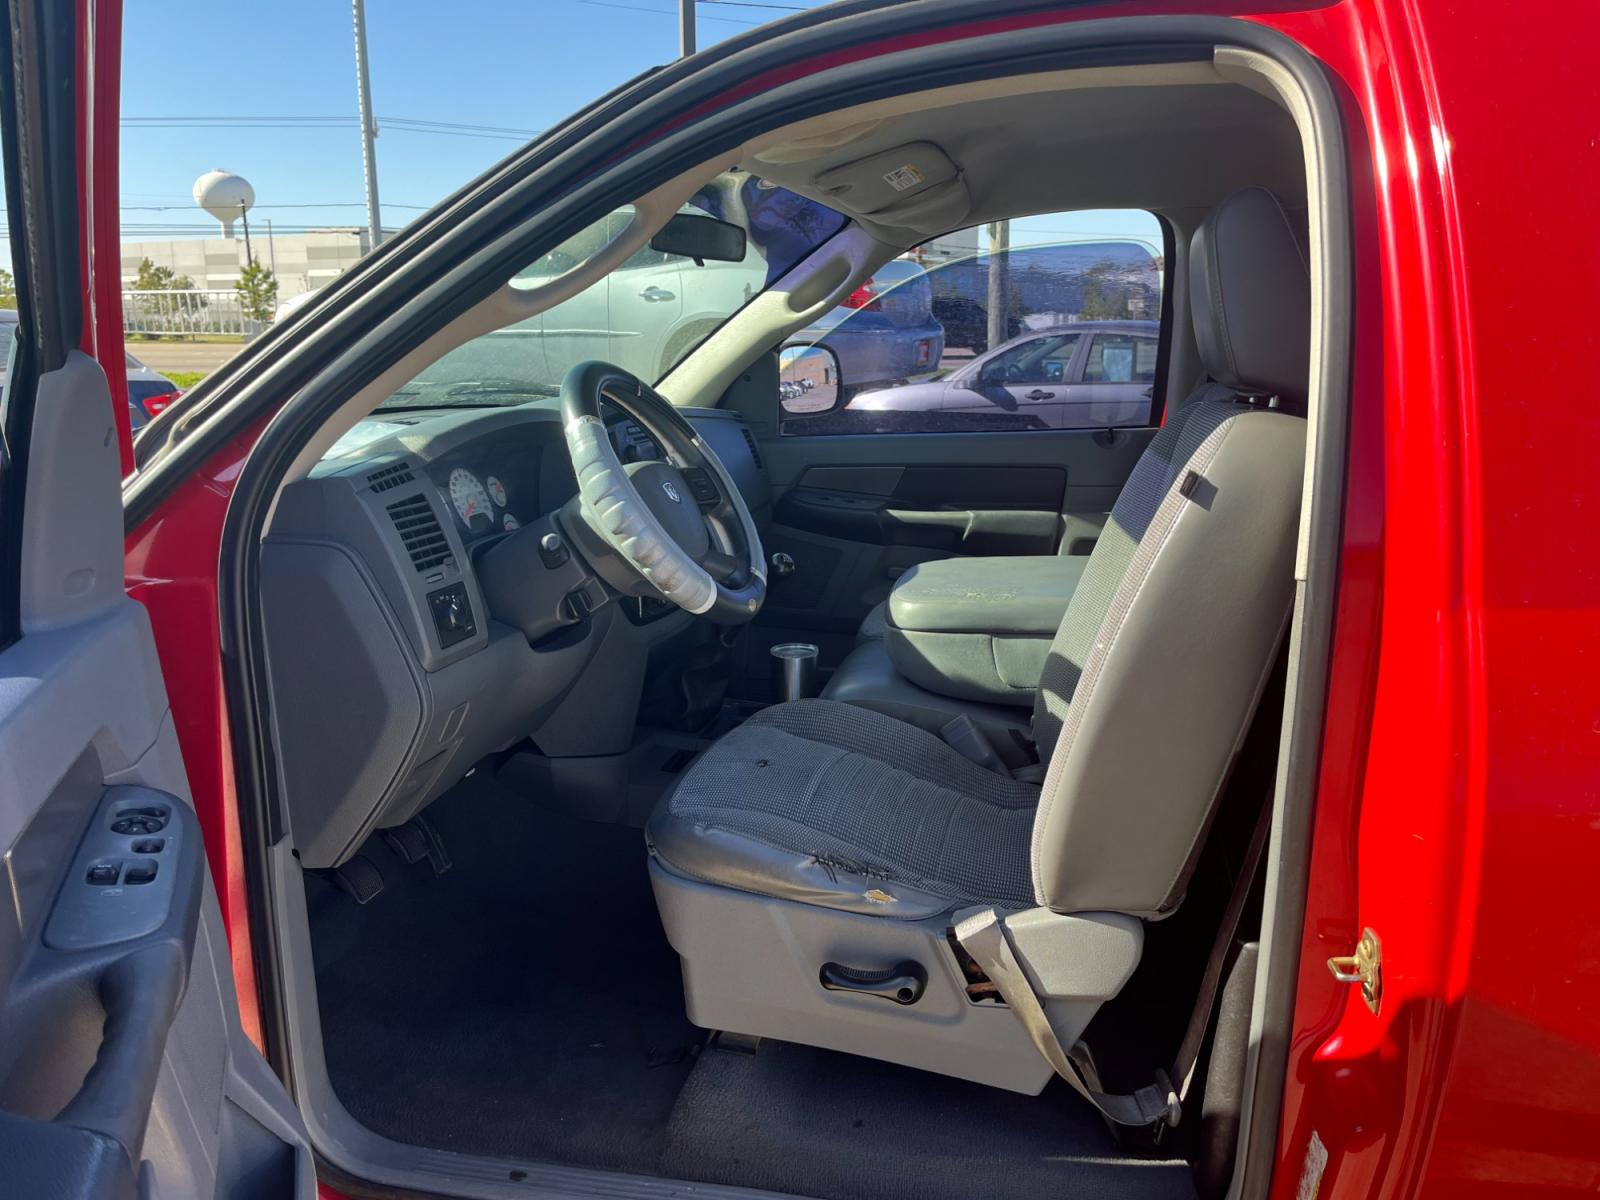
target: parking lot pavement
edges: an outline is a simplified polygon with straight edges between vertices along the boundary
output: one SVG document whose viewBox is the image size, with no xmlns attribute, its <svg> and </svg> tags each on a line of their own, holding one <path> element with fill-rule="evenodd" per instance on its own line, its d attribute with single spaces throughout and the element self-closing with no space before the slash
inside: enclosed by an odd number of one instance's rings
<svg viewBox="0 0 1600 1200">
<path fill-rule="evenodd" d="M 129 340 L 126 347 L 135 357 L 157 371 L 197 372 L 214 370 L 237 354 L 243 347 L 243 343 L 209 343 L 137 341 Z"/>
</svg>

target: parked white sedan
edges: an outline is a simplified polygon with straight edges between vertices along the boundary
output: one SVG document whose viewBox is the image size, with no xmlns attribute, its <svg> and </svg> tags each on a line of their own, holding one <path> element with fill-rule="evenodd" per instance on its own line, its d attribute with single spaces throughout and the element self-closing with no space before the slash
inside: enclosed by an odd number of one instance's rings
<svg viewBox="0 0 1600 1200">
<path fill-rule="evenodd" d="M 1141 425 L 1148 423 L 1159 348 L 1159 321 L 1126 320 L 1122 321 L 1083 321 L 1025 334 L 999 346 L 939 380 L 868 391 L 852 397 L 847 409 L 880 412 L 1006 413 L 1024 419 L 1029 426 L 1052 429 Z"/>
</svg>

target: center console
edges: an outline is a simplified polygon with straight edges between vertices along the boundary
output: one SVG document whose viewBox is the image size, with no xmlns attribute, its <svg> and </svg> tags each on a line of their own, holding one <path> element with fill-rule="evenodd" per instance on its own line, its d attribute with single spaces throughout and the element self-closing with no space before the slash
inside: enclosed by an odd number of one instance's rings
<svg viewBox="0 0 1600 1200">
<path fill-rule="evenodd" d="M 1082 556 L 1017 556 L 936 560 L 917 565 L 898 581 L 888 600 L 885 642 L 893 667 L 910 682 L 944 696 L 983 703 L 1031 707 L 1051 643 L 1089 558 Z"/>
<path fill-rule="evenodd" d="M 836 670 L 822 694 L 825 698 L 868 707 L 938 734 L 956 716 L 966 716 L 1009 767 L 1030 762 L 1031 709 L 1049 649 L 1088 560 L 1085 556 L 1051 556 L 944 559 L 920 564 L 898 581 L 887 603 L 885 636 L 863 640 Z"/>
</svg>

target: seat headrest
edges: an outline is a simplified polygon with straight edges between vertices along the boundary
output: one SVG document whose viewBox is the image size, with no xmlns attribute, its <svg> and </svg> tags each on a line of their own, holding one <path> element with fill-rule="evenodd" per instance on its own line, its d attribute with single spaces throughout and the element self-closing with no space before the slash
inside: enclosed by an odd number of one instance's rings
<svg viewBox="0 0 1600 1200">
<path fill-rule="evenodd" d="M 1277 395 L 1286 406 L 1304 406 L 1309 383 L 1310 289 L 1307 263 L 1279 198 L 1262 187 L 1248 187 L 1233 194 L 1213 209 L 1193 238 L 1190 250 L 1190 302 L 1199 354 L 1212 379 L 1245 395 Z"/>
</svg>

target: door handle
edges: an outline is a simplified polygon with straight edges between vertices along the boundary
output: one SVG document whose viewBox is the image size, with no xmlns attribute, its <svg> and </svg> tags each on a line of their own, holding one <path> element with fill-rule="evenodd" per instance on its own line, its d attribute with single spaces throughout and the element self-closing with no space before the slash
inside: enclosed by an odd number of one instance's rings
<svg viewBox="0 0 1600 1200">
<path fill-rule="evenodd" d="M 1037 401 L 1053 398 L 1056 393 L 1039 389 L 1035 389 L 1027 393 L 1024 398 Z"/>
<path fill-rule="evenodd" d="M 639 296 L 647 302 L 661 302 L 675 299 L 675 293 L 669 290 L 652 285 L 645 288 L 639 292 Z"/>
</svg>

